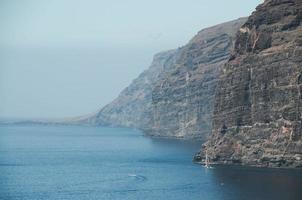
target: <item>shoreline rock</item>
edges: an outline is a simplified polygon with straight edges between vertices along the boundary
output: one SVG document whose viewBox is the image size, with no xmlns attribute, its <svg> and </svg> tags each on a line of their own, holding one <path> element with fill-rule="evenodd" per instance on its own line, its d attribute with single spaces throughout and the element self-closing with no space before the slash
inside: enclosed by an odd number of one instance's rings
<svg viewBox="0 0 302 200">
<path fill-rule="evenodd" d="M 232 163 L 244 165 L 253 165 L 271 167 L 302 167 L 301 159 L 302 155 L 302 65 L 302 1 L 294 0 L 268 0 L 257 7 L 256 11 L 252 14 L 238 32 L 233 55 L 227 64 L 223 67 L 215 96 L 215 100 L 212 135 L 210 139 L 196 156 L 196 160 L 203 160 L 206 149 L 211 160 L 216 163 Z"/>
</svg>

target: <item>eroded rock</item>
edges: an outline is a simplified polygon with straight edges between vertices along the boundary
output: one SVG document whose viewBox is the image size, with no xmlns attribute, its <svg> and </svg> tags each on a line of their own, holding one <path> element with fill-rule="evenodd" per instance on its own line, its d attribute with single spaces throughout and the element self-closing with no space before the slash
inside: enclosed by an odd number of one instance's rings
<svg viewBox="0 0 302 200">
<path fill-rule="evenodd" d="M 196 157 L 203 159 L 206 148 L 214 163 L 222 163 L 241 164 L 272 167 L 301 167 L 302 139 L 302 101 L 301 97 L 302 45 L 301 41 L 302 37 L 302 0 L 267 0 L 257 8 L 238 32 L 235 44 L 235 50 L 231 59 L 223 68 L 218 85 L 215 99 L 212 134 L 211 138 Z M 224 134 L 220 133 L 223 126 L 228 127 Z"/>
</svg>

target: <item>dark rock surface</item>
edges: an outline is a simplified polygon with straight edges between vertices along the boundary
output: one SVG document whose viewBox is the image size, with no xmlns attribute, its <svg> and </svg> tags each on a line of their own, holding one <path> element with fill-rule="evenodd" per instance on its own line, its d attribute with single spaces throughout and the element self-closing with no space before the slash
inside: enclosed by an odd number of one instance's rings
<svg viewBox="0 0 302 200">
<path fill-rule="evenodd" d="M 235 50 L 230 60 L 223 68 L 216 92 L 215 98 L 213 124 L 211 139 L 204 145 L 200 153 L 195 156 L 195 161 L 202 161 L 207 153 L 212 163 L 221 164 L 236 164 L 275 167 L 302 167 L 302 40 L 302 0 L 268 0 L 258 6 L 256 10 L 238 32 L 235 44 Z"/>
<path fill-rule="evenodd" d="M 229 58 L 230 52 L 234 45 L 235 34 L 246 20 L 246 17 L 236 20 L 205 29 L 201 31 L 185 46 L 177 49 L 157 54 L 154 58 L 153 62 L 149 68 L 145 71 L 136 79 L 112 102 L 103 108 L 96 114 L 82 121 L 91 124 L 100 125 L 129 127 L 138 128 L 145 131 L 145 133 L 156 136 L 165 137 L 198 138 L 206 138 L 211 130 L 214 92 L 217 84 L 218 71 Z"/>
</svg>

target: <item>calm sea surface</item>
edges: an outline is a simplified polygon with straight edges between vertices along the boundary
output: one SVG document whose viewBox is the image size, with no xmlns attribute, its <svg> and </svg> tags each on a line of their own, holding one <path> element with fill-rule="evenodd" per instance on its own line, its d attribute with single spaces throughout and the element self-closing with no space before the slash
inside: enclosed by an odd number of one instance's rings
<svg viewBox="0 0 302 200">
<path fill-rule="evenodd" d="M 76 200 L 80 199 L 87 200 L 179 200 L 260 200 L 302 200 L 302 170 L 285 170 L 230 167 L 216 167 L 212 169 L 206 169 L 191 162 L 193 156 L 201 144 L 182 141 L 162 139 L 152 139 L 144 136 L 138 131 L 128 129 L 93 127 L 63 126 L 0 126 L 0 200 Z"/>
</svg>

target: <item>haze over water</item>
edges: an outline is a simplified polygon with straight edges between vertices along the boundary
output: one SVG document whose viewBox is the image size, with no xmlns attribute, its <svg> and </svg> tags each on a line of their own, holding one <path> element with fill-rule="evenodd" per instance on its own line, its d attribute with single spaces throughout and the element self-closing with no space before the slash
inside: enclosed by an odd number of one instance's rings
<svg viewBox="0 0 302 200">
<path fill-rule="evenodd" d="M 181 200 L 185 199 L 196 200 L 280 200 L 286 199 L 299 200 L 302 195 L 302 172 L 297 170 L 266 169 L 235 167 L 215 167 L 211 169 L 206 169 L 191 162 L 194 153 L 199 149 L 200 144 L 187 141 L 160 139 L 154 139 L 143 136 L 141 132 L 129 129 L 69 126 L 0 126 L 0 199 L 11 200 L 15 199 L 30 200 L 39 200 L 62 199 L 66 200 L 91 199 L 104 199 L 108 200 L 129 199 L 138 199 L 151 200 L 155 199 L 172 200 Z"/>
<path fill-rule="evenodd" d="M 54 0 L 48 1 L 38 0 L 0 0 L 0 118 L 21 118 L 25 119 L 56 118 L 71 117 L 85 115 L 96 111 L 114 99 L 127 85 L 150 65 L 154 54 L 165 50 L 177 48 L 184 45 L 201 29 L 238 18 L 248 16 L 262 0 L 248 0 L 243 5 L 241 0 L 218 1 L 192 0 L 164 0 L 129 0 L 125 1 L 115 0 Z"/>
</svg>

